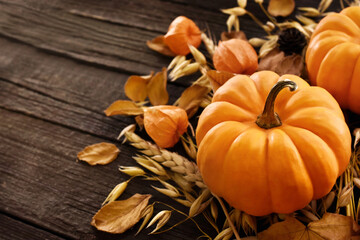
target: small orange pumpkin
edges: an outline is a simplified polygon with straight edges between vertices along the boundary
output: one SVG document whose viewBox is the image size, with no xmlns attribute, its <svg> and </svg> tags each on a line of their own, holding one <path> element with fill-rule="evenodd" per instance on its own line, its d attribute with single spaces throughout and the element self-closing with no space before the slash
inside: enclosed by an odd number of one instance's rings
<svg viewBox="0 0 360 240">
<path fill-rule="evenodd" d="M 201 43 L 201 31 L 197 26 L 192 20 L 188 18 L 183 16 L 179 16 L 169 26 L 167 34 L 164 36 L 164 40 L 165 44 L 169 47 L 171 51 L 178 55 L 186 55 L 190 53 L 189 44 L 197 48 L 198 48 Z"/>
<path fill-rule="evenodd" d="M 162 148 L 166 148 L 173 147 L 178 141 L 180 136 L 187 130 L 188 124 L 188 119 L 186 111 L 181 108 L 175 106 L 165 105 L 158 105 L 160 106 L 149 107 L 144 109 L 144 127 L 149 136 L 153 139 L 158 146 Z"/>
<path fill-rule="evenodd" d="M 219 71 L 223 71 L 240 74 L 251 74 L 255 72 L 258 66 L 258 58 L 256 52 L 252 46 L 246 41 L 241 39 L 231 39 L 226 41 L 220 41 L 214 53 L 213 58 L 213 63 L 215 68 Z"/>
<path fill-rule="evenodd" d="M 196 133 L 196 139 L 199 147 L 197 158 L 197 163 L 205 183 L 213 193 L 223 198 L 232 206 L 253 215 L 258 216 L 274 213 L 290 213 L 306 206 L 311 200 L 320 198 L 328 193 L 332 188 L 337 178 L 347 167 L 351 153 L 351 136 L 338 103 L 325 89 L 318 87 L 312 87 L 302 79 L 294 75 L 284 75 L 280 77 L 276 73 L 269 71 L 260 71 L 250 76 L 238 75 L 230 79 L 215 92 L 212 103 L 201 113 Z M 285 89 L 288 86 L 292 91 Z"/>
<path fill-rule="evenodd" d="M 306 54 L 306 60 L 307 68 L 310 80 L 313 85 L 321 86 L 329 91 L 339 103 L 341 107 L 349 109 L 356 113 L 360 114 L 360 96 L 359 92 L 360 88 L 360 6 L 356 7 L 349 7 L 343 10 L 339 13 L 334 13 L 330 14 L 321 20 L 311 37 Z"/>
</svg>

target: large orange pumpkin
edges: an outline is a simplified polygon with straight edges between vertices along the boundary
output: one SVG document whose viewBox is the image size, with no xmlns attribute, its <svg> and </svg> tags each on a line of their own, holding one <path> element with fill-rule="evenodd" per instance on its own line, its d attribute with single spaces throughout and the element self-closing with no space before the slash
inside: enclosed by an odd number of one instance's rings
<svg viewBox="0 0 360 240">
<path fill-rule="evenodd" d="M 215 92 L 212 103 L 204 110 L 200 117 L 196 133 L 196 139 L 199 147 L 197 158 L 197 163 L 205 183 L 213 193 L 223 198 L 234 207 L 256 216 L 265 215 L 273 212 L 280 213 L 289 213 L 304 207 L 313 199 L 317 199 L 327 194 L 332 188 L 337 178 L 347 167 L 351 153 L 351 136 L 338 103 L 325 89 L 318 87 L 312 87 L 302 79 L 294 75 L 284 75 L 280 77 L 275 73 L 270 71 L 261 71 L 250 76 L 238 75 L 230 79 Z M 287 87 L 292 88 L 292 92 Z"/>
<path fill-rule="evenodd" d="M 306 62 L 310 80 L 312 84 L 320 86 L 328 90 L 335 98 L 339 103 L 341 107 L 349 109 L 356 113 L 360 114 L 360 23 L 360 7 L 349 7 L 338 13 L 333 13 L 321 20 L 314 32 L 309 43 L 306 55 Z"/>
</svg>

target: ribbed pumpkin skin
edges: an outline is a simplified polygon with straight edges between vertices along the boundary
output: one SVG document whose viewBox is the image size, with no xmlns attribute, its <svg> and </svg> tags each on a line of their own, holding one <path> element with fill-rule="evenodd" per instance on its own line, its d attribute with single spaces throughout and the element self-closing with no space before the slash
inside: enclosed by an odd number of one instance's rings
<svg viewBox="0 0 360 240">
<path fill-rule="evenodd" d="M 311 38 L 306 54 L 306 61 L 309 77 L 312 85 L 320 86 L 328 90 L 335 98 L 339 103 L 341 107 L 349 109 L 354 112 L 360 114 L 360 96 L 359 92 L 360 86 L 360 7 L 349 7 L 338 13 L 334 13 L 329 15 L 320 21 Z"/>
<path fill-rule="evenodd" d="M 212 103 L 204 110 L 199 119 L 196 134 L 198 148 L 197 163 L 205 183 L 213 193 L 223 198 L 231 205 L 252 215 L 259 216 L 273 213 L 289 213 L 304 207 L 313 199 L 317 199 L 327 194 L 331 189 L 339 175 L 345 170 L 351 156 L 351 136 L 338 103 L 327 91 L 319 87 L 311 87 L 302 79 L 294 75 L 284 75 L 280 77 L 275 72 L 261 71 L 250 76 L 238 75 L 229 80 L 215 92 Z M 297 83 L 298 88 L 294 93 L 285 88 L 280 92 L 275 102 L 275 111 L 282 121 L 282 125 L 268 130 L 261 128 L 255 123 L 257 116 L 262 113 L 267 95 L 278 80 L 289 79 Z"/>
</svg>

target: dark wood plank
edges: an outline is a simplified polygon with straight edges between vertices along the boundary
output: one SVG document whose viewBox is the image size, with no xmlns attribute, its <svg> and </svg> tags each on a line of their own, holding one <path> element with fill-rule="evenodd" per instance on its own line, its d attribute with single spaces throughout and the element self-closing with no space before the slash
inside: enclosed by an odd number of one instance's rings
<svg viewBox="0 0 360 240">
<path fill-rule="evenodd" d="M 133 119 L 129 117 L 106 117 L 103 112 L 112 102 L 118 99 L 126 99 L 123 89 L 125 83 L 128 75 L 100 69 L 57 56 L 50 56 L 31 47 L 22 45 L 18 43 L 12 43 L 4 39 L 0 39 L 1 48 L 0 53 L 2 56 L 6 56 L 6 61 L 0 61 L 0 100 L 0 107 L 24 113 L 25 114 L 88 132 L 106 138 L 110 138 L 114 139 L 122 128 L 133 122 Z M 171 84 L 167 87 L 170 93 L 169 103 L 173 103 L 180 95 L 184 88 Z M 46 64 L 43 63 L 46 58 Z"/>
<path fill-rule="evenodd" d="M 100 207 L 103 200 L 115 185 L 129 178 L 117 170 L 118 165 L 135 165 L 131 157 L 135 151 L 132 147 L 125 145 L 121 146 L 121 157 L 110 165 L 92 167 L 84 163 L 76 162 L 76 153 L 85 146 L 102 141 L 102 139 L 88 135 L 47 122 L 4 110 L 0 110 L 0 156 L 0 163 L 2 167 L 0 171 L 0 198 L 1 202 L 0 211 L 24 220 L 43 229 L 49 229 L 60 236 L 73 239 L 82 239 L 95 238 L 97 234 L 99 239 L 118 239 L 118 235 L 105 234 L 97 232 L 90 225 L 91 218 Z M 189 222 L 183 225 L 187 228 L 176 229 L 166 234 L 150 237 L 146 235 L 147 231 L 140 235 L 138 239 L 175 239 L 192 238 L 192 234 L 197 231 L 196 226 Z M 129 187 L 122 197 L 127 198 L 136 193 L 154 193 L 153 201 L 169 202 L 169 198 L 156 193 L 151 187 L 142 180 L 138 179 L 130 182 Z M 136 229 L 122 235 L 121 239 L 132 239 Z M 170 223 L 175 224 L 184 217 L 175 215 Z M 173 205 L 184 211 L 187 210 L 178 204 Z"/>
<path fill-rule="evenodd" d="M 165 32 L 170 22 L 178 15 L 185 15 L 196 21 L 203 30 L 208 25 L 216 37 L 226 28 L 226 15 L 221 13 L 218 9 L 236 6 L 236 1 L 163 0 L 125 0 L 119 1 L 75 0 L 0 0 L 0 188 L 0 239 L 5 232 L 7 239 L 57 239 L 134 239 L 136 227 L 122 235 L 113 235 L 100 232 L 90 226 L 90 219 L 100 207 L 102 201 L 114 186 L 128 177 L 118 172 L 117 165 L 135 165 L 131 157 L 136 151 L 128 145 L 121 146 L 114 140 L 121 129 L 133 122 L 133 118 L 119 117 L 106 118 L 102 111 L 113 101 L 126 98 L 123 89 L 126 80 L 130 74 L 147 74 L 152 70 L 158 71 L 169 63 L 170 59 L 147 49 L 145 41 Z M 122 151 L 119 158 L 114 162 L 106 166 L 91 167 L 84 163 L 76 162 L 76 153 L 84 147 L 102 141 L 109 141 L 118 144 Z M 200 235 L 194 223 L 188 222 L 167 233 L 148 237 L 149 229 L 140 234 L 136 239 L 194 239 Z M 136 193 L 150 193 L 154 195 L 152 201 L 169 202 L 169 198 L 157 193 L 140 179 L 134 179 L 122 197 L 127 198 Z M 179 82 L 168 84 L 172 104 L 193 78 L 183 78 Z M 265 35 L 248 17 L 242 17 L 240 25 L 249 37 Z M 248 1 L 248 10 L 259 13 L 261 19 L 265 19 L 254 1 Z M 296 3 L 300 6 L 317 6 L 318 1 L 303 0 Z M 169 227 L 184 218 L 176 215 L 171 219 Z M 187 211 L 178 204 L 170 203 L 178 208 Z"/>
<path fill-rule="evenodd" d="M 185 13 L 199 22 L 217 23 L 218 27 L 224 28 L 225 15 L 209 11 L 176 4 L 154 0 L 143 2 L 145 1 L 123 1 L 117 4 L 111 0 L 100 5 L 97 1 L 86 1 L 78 3 L 68 1 L 64 2 L 60 1 L 0 1 L 1 12 L 0 19 L 0 34 L 18 40 L 36 47 L 79 60 L 124 71 L 133 72 L 144 74 L 155 68 L 159 68 L 166 63 L 168 58 L 157 55 L 147 48 L 145 44 L 146 40 L 151 39 L 160 33 L 165 33 L 170 22 L 177 16 Z"/>
<path fill-rule="evenodd" d="M 24 239 L 41 240 L 58 240 L 65 239 L 61 237 L 38 228 L 37 226 L 33 226 L 25 223 L 17 219 L 12 218 L 1 213 L 0 214 L 0 236 L 2 240 Z"/>
</svg>

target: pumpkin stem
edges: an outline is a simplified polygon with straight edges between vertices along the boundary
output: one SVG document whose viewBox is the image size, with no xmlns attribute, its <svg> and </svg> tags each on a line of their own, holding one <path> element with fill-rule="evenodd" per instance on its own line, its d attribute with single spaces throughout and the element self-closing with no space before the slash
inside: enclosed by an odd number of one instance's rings
<svg viewBox="0 0 360 240">
<path fill-rule="evenodd" d="M 266 129 L 277 127 L 282 125 L 282 123 L 278 115 L 274 110 L 274 106 L 275 100 L 280 91 L 286 87 L 289 87 L 290 91 L 293 91 L 297 89 L 297 84 L 289 79 L 285 79 L 285 80 L 278 81 L 272 88 L 270 92 L 267 97 L 264 108 L 263 112 L 258 117 L 256 123 L 259 127 Z"/>
</svg>

